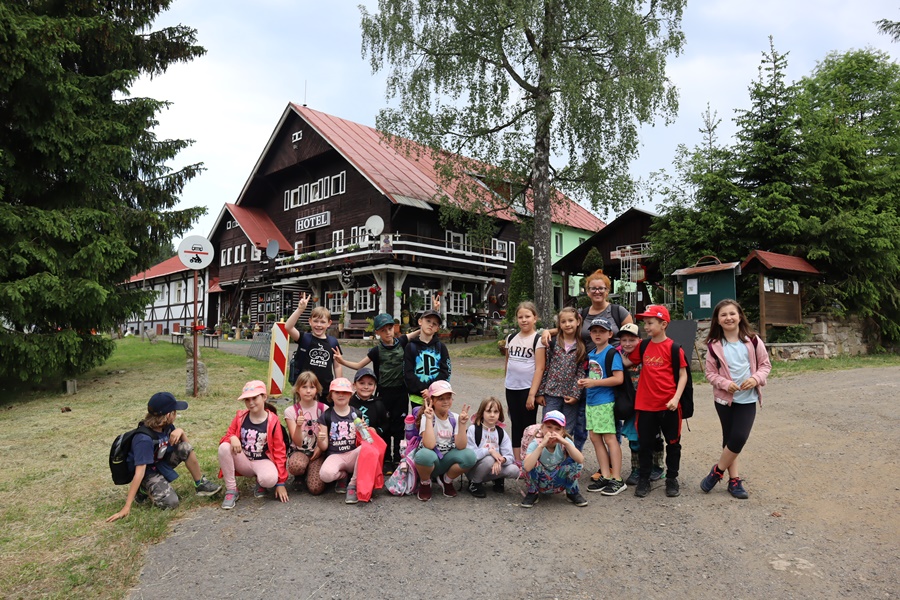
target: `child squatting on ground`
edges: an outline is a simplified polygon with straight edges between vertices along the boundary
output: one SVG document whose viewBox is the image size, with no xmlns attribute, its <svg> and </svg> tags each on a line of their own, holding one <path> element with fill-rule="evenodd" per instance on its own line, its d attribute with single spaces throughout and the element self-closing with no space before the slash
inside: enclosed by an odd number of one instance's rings
<svg viewBox="0 0 900 600">
<path fill-rule="evenodd" d="M 578 478 L 583 468 L 584 456 L 575 446 L 573 441 L 566 431 L 566 418 L 560 411 L 551 411 L 544 415 L 540 431 L 528 445 L 523 463 L 526 482 L 526 495 L 520 504 L 524 508 L 532 508 L 539 499 L 539 494 L 548 494 L 565 492 L 567 500 L 579 507 L 589 504 L 579 492 Z"/>
<path fill-rule="evenodd" d="M 313 372 L 305 371 L 298 375 L 293 387 L 294 404 L 286 408 L 284 414 L 291 443 L 288 449 L 287 470 L 294 478 L 294 486 L 297 490 L 305 480 L 307 490 L 313 495 L 320 495 L 326 487 L 320 476 L 321 467 L 324 460 L 324 454 L 318 446 L 319 422 L 328 406 L 319 401 L 322 389 L 321 385 Z"/>
<path fill-rule="evenodd" d="M 188 409 L 188 402 L 178 401 L 170 392 L 158 392 L 152 396 L 148 403 L 146 416 L 140 424 L 148 428 L 147 432 L 140 432 L 134 435 L 127 459 L 129 469 L 134 471 L 124 508 L 106 519 L 109 523 L 128 516 L 133 502 L 143 503 L 149 496 L 155 506 L 166 509 L 175 509 L 179 504 L 179 497 L 170 484 L 179 476 L 174 469 L 183 462 L 194 480 L 197 496 L 212 496 L 220 491 L 221 486 L 210 481 L 203 475 L 196 455 L 183 430 L 173 425 L 178 411 Z"/>
<path fill-rule="evenodd" d="M 479 498 L 487 497 L 482 483 L 493 480 L 493 490 L 502 494 L 505 490 L 504 478 L 517 479 L 520 470 L 514 459 L 510 434 L 504 431 L 504 410 L 498 398 L 491 397 L 483 400 L 473 417 L 473 424 L 467 429 L 467 447 L 475 452 L 477 462 L 467 475 L 470 481 L 469 490 L 472 495 Z"/>
<path fill-rule="evenodd" d="M 275 497 L 282 502 L 288 502 L 288 494 L 284 486 L 288 476 L 286 468 L 286 443 L 277 410 L 268 400 L 267 388 L 262 381 L 256 380 L 246 383 L 239 398 L 245 402 L 246 409 L 238 410 L 227 431 L 220 441 L 218 456 L 222 476 L 225 482 L 226 491 L 222 506 L 226 510 L 234 508 L 239 496 L 235 476 L 255 476 L 257 484 L 254 493 L 256 498 L 265 497 L 268 488 L 275 487 Z"/>
</svg>

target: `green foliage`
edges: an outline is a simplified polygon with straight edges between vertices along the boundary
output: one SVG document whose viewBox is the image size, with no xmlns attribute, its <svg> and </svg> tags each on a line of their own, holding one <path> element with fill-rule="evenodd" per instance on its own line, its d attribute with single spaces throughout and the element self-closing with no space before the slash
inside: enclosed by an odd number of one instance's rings
<svg viewBox="0 0 900 600">
<path fill-rule="evenodd" d="M 90 330 L 107 331 L 145 307 L 151 297 L 146 291 L 122 289 L 121 283 L 150 266 L 175 235 L 181 235 L 205 209 L 173 210 L 184 185 L 201 170 L 197 164 L 174 171 L 166 165 L 190 142 L 182 140 L 157 140 L 152 131 L 156 113 L 168 105 L 163 101 L 127 97 L 129 87 L 142 75 L 159 75 L 174 62 L 188 61 L 204 52 L 195 42 L 195 31 L 180 25 L 151 33 L 149 27 L 166 3 L 143 1 L 120 3 L 70 3 L 0 2 L 0 130 L 0 238 L 0 370 L 5 379 L 26 382 L 79 374 L 107 359 L 112 349 L 110 342 L 93 337 Z"/>
<path fill-rule="evenodd" d="M 507 320 L 515 321 L 515 311 L 518 304 L 523 301 L 534 299 L 533 258 L 530 248 L 527 246 L 523 246 L 518 249 L 516 260 L 511 273 L 508 293 L 507 314 Z"/>
<path fill-rule="evenodd" d="M 802 324 L 783 327 L 772 327 L 767 330 L 767 343 L 799 343 L 809 341 L 811 337 L 810 331 L 808 327 Z"/>
<path fill-rule="evenodd" d="M 603 269 L 604 265 L 603 257 L 596 247 L 591 247 L 583 261 L 582 266 L 582 273 L 586 276 L 598 270 Z"/>
</svg>

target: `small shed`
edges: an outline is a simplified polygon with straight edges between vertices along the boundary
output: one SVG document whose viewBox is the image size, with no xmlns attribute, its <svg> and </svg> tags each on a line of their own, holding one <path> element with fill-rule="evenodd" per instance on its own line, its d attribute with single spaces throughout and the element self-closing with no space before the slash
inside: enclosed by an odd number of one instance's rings
<svg viewBox="0 0 900 600">
<path fill-rule="evenodd" d="M 803 258 L 759 250 L 754 250 L 742 263 L 742 269 L 748 273 L 759 273 L 759 284 L 760 336 L 766 340 L 766 326 L 786 326 L 802 324 L 801 289 L 800 278 L 819 275 L 819 271 Z"/>
<path fill-rule="evenodd" d="M 729 298 L 736 298 L 736 278 L 741 272 L 741 262 L 722 263 L 718 258 L 711 256 L 704 256 L 692 267 L 680 269 L 672 273 L 682 285 L 684 310 L 685 316 L 689 319 L 699 320 L 711 318 L 714 306 L 720 301 Z"/>
</svg>

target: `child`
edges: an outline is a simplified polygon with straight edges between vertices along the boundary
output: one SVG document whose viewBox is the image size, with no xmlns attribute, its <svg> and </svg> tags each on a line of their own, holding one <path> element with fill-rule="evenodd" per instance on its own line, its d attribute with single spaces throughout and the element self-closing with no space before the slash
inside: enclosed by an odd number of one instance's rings
<svg viewBox="0 0 900 600">
<path fill-rule="evenodd" d="M 384 439 L 386 429 L 388 425 L 387 411 L 380 397 L 375 395 L 378 381 L 376 375 L 371 369 L 363 367 L 355 373 L 353 386 L 354 392 L 350 399 L 350 405 L 366 423 L 370 430 L 375 432 Z"/>
<path fill-rule="evenodd" d="M 350 381 L 343 377 L 333 380 L 330 385 L 329 394 L 333 406 L 325 411 L 319 425 L 318 446 L 327 455 L 320 471 L 321 480 L 326 483 L 335 481 L 335 493 L 346 493 L 345 503 L 354 504 L 358 502 L 356 482 L 357 473 L 356 468 L 360 450 L 357 438 L 357 428 L 354 421 L 359 416 L 349 405 L 353 391 Z"/>
<path fill-rule="evenodd" d="M 401 461 L 400 444 L 404 436 L 404 419 L 408 413 L 409 397 L 404 380 L 403 366 L 405 349 L 409 341 L 418 337 L 418 331 L 405 335 L 401 335 L 399 339 L 394 339 L 394 320 L 391 315 L 384 313 L 376 316 L 374 320 L 374 328 L 379 340 L 361 361 L 355 363 L 345 360 L 337 350 L 334 360 L 342 365 L 358 371 L 371 363 L 378 380 L 378 394 L 387 412 L 387 422 L 381 435 L 388 444 L 385 459 L 386 471 L 391 470 Z"/>
<path fill-rule="evenodd" d="M 620 433 L 628 439 L 631 458 L 631 473 L 625 481 L 626 485 L 633 486 L 637 485 L 639 478 L 639 444 L 636 426 L 636 414 L 624 422 Z M 622 326 L 619 331 L 620 345 L 617 349 L 623 357 L 627 357 L 640 343 L 639 327 L 633 323 L 629 323 Z M 651 481 L 659 480 L 664 473 L 663 460 L 663 442 L 661 437 L 658 433 L 654 441 L 653 458 L 653 464 L 650 476 Z M 625 376 L 630 377 L 633 389 L 637 389 L 640 376 L 641 365 L 635 365 L 625 369 Z"/>
<path fill-rule="evenodd" d="M 666 496 L 675 497 L 681 494 L 678 479 L 681 450 L 680 437 L 681 421 L 680 399 L 687 383 L 687 365 L 683 349 L 679 350 L 680 361 L 679 379 L 677 386 L 673 379 L 672 350 L 673 341 L 665 335 L 670 319 L 668 308 L 660 305 L 649 305 L 644 313 L 636 316 L 644 320 L 644 330 L 651 337 L 642 358 L 640 345 L 627 356 L 630 365 L 643 365 L 638 387 L 636 391 L 635 408 L 639 445 L 639 479 L 634 495 L 643 498 L 650 493 L 650 476 L 652 465 L 653 445 L 657 433 L 661 431 L 666 444 Z"/>
<path fill-rule="evenodd" d="M 377 377 L 371 369 L 363 367 L 356 372 L 353 385 L 354 393 L 350 400 L 350 405 L 365 423 L 372 438 L 372 443 L 361 444 L 360 454 L 357 463 L 357 499 L 366 502 L 370 500 L 374 489 L 383 487 L 385 470 L 389 470 L 385 454 L 386 446 L 384 441 L 385 431 L 389 424 L 387 411 L 379 396 L 376 396 Z"/>
<path fill-rule="evenodd" d="M 324 490 L 325 486 L 320 477 L 320 472 L 324 457 L 318 446 L 318 423 L 328 406 L 317 400 L 321 395 L 322 387 L 314 373 L 310 371 L 304 371 L 298 375 L 293 387 L 294 397 L 294 404 L 286 408 L 284 414 L 291 443 L 287 460 L 287 470 L 295 479 L 295 487 L 299 485 L 305 475 L 307 490 L 313 495 L 320 495 Z"/>
<path fill-rule="evenodd" d="M 622 358 L 609 344 L 612 334 L 612 326 L 607 319 L 599 317 L 591 321 L 589 331 L 595 348 L 588 354 L 589 368 L 589 376 L 579 380 L 578 384 L 586 389 L 586 416 L 587 426 L 599 465 L 600 477 L 590 483 L 587 488 L 589 492 L 597 492 L 609 496 L 616 495 L 627 488 L 621 476 L 621 450 L 616 434 L 616 424 L 614 414 L 614 404 L 615 398 L 612 387 L 623 384 L 624 379 Z M 611 351 L 613 355 L 611 372 L 605 372 L 607 356 Z"/>
<path fill-rule="evenodd" d="M 506 347 L 505 379 L 506 399 L 511 421 L 511 440 L 516 461 L 521 461 L 520 448 L 523 432 L 527 426 L 535 423 L 537 415 L 537 406 L 536 399 L 545 367 L 545 346 L 535 328 L 538 316 L 536 306 L 530 301 L 520 302 L 516 310 L 516 316 L 520 332 L 508 339 Z"/>
<path fill-rule="evenodd" d="M 480 498 L 486 497 L 483 482 L 493 480 L 493 490 L 498 493 L 504 493 L 504 478 L 518 478 L 519 468 L 515 461 L 510 437 L 503 429 L 504 416 L 503 407 L 497 398 L 491 397 L 482 401 L 473 418 L 473 423 L 467 430 L 467 448 L 474 450 L 477 461 L 467 475 L 470 481 L 469 490 L 473 496 Z"/>
<path fill-rule="evenodd" d="M 238 400 L 244 400 L 247 409 L 238 411 L 220 442 L 218 453 L 221 474 L 224 478 L 226 491 L 222 506 L 226 510 L 233 509 L 239 497 L 235 475 L 256 476 L 257 483 L 254 494 L 257 498 L 265 496 L 267 489 L 274 486 L 276 498 L 282 502 L 289 501 L 285 485 L 287 479 L 286 460 L 286 445 L 277 411 L 273 405 L 267 401 L 268 397 L 266 387 L 262 381 L 256 380 L 246 383 Z"/>
<path fill-rule="evenodd" d="M 403 370 L 410 402 L 414 406 L 421 406 L 431 384 L 438 380 L 449 380 L 451 371 L 450 358 L 445 345 L 439 341 L 436 335 L 442 323 L 442 318 L 439 312 L 435 310 L 426 310 L 418 320 L 420 331 L 418 340 L 410 340 L 405 348 Z"/>
<path fill-rule="evenodd" d="M 158 392 L 152 396 L 148 403 L 146 415 L 139 425 L 143 425 L 153 431 L 152 436 L 142 432 L 135 434 L 127 458 L 128 465 L 134 472 L 124 507 L 105 521 L 112 522 L 128 516 L 133 502 L 143 503 L 149 495 L 155 506 L 165 509 L 175 509 L 179 504 L 179 498 L 169 483 L 178 477 L 175 468 L 183 462 L 194 479 L 197 496 L 212 496 L 220 492 L 221 486 L 210 481 L 203 475 L 196 454 L 187 439 L 183 429 L 174 427 L 177 411 L 188 409 L 188 402 L 178 401 L 170 392 Z"/>
<path fill-rule="evenodd" d="M 332 324 L 331 314 L 328 309 L 322 306 L 315 307 L 311 312 L 309 319 L 311 331 L 302 333 L 296 328 L 296 324 L 304 311 L 309 301 L 309 295 L 302 293 L 297 308 L 288 318 L 284 325 L 291 339 L 298 343 L 296 358 L 291 366 L 292 373 L 299 373 L 309 370 L 313 371 L 318 379 L 323 389 L 328 389 L 332 379 L 342 377 L 342 368 L 340 364 L 335 364 L 334 353 L 340 351 L 340 345 L 336 338 L 326 334 L 327 330 Z M 328 403 L 327 396 L 320 397 L 321 401 Z"/>
<path fill-rule="evenodd" d="M 457 493 L 453 486 L 453 480 L 471 469 L 476 461 L 475 451 L 467 448 L 466 428 L 468 421 L 468 405 L 464 403 L 458 415 L 450 411 L 453 400 L 453 392 L 449 382 L 441 379 L 432 383 L 424 400 L 425 404 L 423 409 L 418 412 L 416 424 L 421 435 L 421 446 L 415 451 L 414 460 L 420 481 L 418 493 L 419 501 L 429 501 L 432 496 L 431 477 L 435 476 L 439 478 L 444 496 L 455 497 Z"/>
<path fill-rule="evenodd" d="M 544 372 L 536 402 L 543 405 L 544 415 L 553 410 L 561 411 L 566 417 L 567 431 L 573 438 L 576 446 L 580 451 L 587 438 L 587 431 L 576 431 L 580 412 L 584 411 L 585 402 L 578 386 L 578 380 L 585 375 L 587 352 L 580 334 L 581 318 L 576 309 L 572 307 L 565 307 L 558 314 L 558 336 L 550 341 L 546 356 L 547 367 Z"/>
<path fill-rule="evenodd" d="M 547 494 L 565 491 L 567 499 L 578 507 L 582 507 L 588 504 L 579 491 L 578 478 L 583 467 L 584 456 L 575 446 L 565 429 L 566 425 L 565 415 L 558 411 L 550 411 L 544 415 L 540 433 L 529 443 L 523 463 L 526 481 L 526 494 L 519 506 L 531 509 L 538 500 L 541 493 Z"/>
<path fill-rule="evenodd" d="M 735 300 L 725 299 L 716 305 L 707 339 L 708 351 L 705 362 L 706 378 L 713 387 L 715 408 L 721 424 L 723 439 L 723 450 L 719 459 L 701 483 L 701 489 L 708 493 L 723 477 L 726 470 L 729 474 L 728 491 L 735 498 L 746 499 L 750 496 L 743 485 L 738 469 L 738 457 L 750 434 L 756 416 L 756 403 L 761 401 L 761 387 L 765 386 L 771 366 L 765 346 L 752 330 L 740 305 Z"/>
</svg>

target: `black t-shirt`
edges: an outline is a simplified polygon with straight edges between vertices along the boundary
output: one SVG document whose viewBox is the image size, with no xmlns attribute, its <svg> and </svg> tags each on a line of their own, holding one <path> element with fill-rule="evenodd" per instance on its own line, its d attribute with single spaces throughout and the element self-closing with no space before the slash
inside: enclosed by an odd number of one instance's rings
<svg viewBox="0 0 900 600">
<path fill-rule="evenodd" d="M 383 438 L 388 424 L 388 420 L 387 411 L 382 401 L 376 397 L 364 401 L 354 393 L 350 400 L 351 406 L 367 424 L 370 428 L 374 429 Z"/>
<path fill-rule="evenodd" d="M 264 458 L 267 448 L 267 428 L 268 418 L 259 424 L 251 422 L 249 412 L 242 421 L 240 429 L 240 441 L 244 454 L 251 460 L 260 460 Z"/>
<path fill-rule="evenodd" d="M 352 408 L 347 416 L 338 415 L 333 407 L 326 410 L 320 420 L 320 425 L 325 426 L 328 433 L 328 448 L 325 455 L 336 454 L 350 452 L 356 448 L 356 427 L 353 421 L 358 416 Z"/>
<path fill-rule="evenodd" d="M 333 370 L 334 360 L 334 348 L 341 349 L 338 340 L 332 336 L 326 336 L 326 338 L 318 338 L 306 331 L 301 335 L 298 345 L 297 356 L 299 367 L 298 373 L 308 370 L 313 372 L 324 389 L 327 390 L 330 383 L 334 378 Z"/>
</svg>

